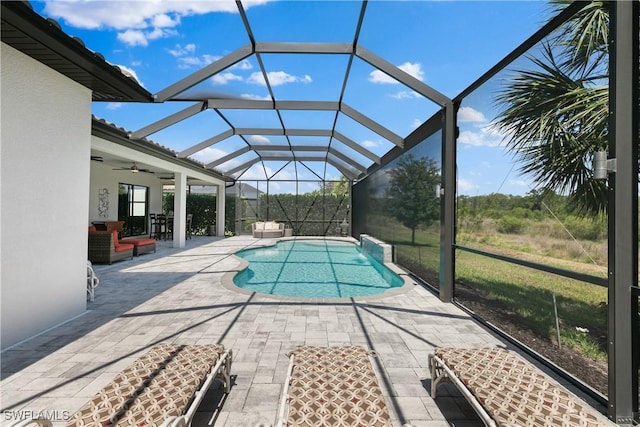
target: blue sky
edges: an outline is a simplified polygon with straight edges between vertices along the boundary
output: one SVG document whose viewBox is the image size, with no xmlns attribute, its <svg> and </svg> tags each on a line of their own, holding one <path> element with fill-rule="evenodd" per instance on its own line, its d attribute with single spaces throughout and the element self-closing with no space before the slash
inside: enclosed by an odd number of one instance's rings
<svg viewBox="0 0 640 427">
<path fill-rule="evenodd" d="M 550 6 L 544 1 L 372 1 L 368 3 L 358 44 L 450 98 L 454 97 L 531 35 L 550 18 Z M 250 43 L 233 1 L 65 1 L 31 2 L 38 13 L 56 20 L 69 35 L 81 38 L 89 49 L 101 53 L 109 62 L 130 72 L 152 94 Z M 531 189 L 503 150 L 502 137 L 489 127 L 492 117 L 491 99 L 496 81 L 488 84 L 465 102 L 459 116 L 461 135 L 459 142 L 459 193 L 472 195 L 496 192 L 523 194 Z M 358 1 L 277 1 L 255 0 L 243 2 L 254 37 L 259 42 L 352 42 L 361 5 Z M 345 103 L 403 138 L 438 110 L 437 105 L 357 58 L 352 65 L 344 96 Z M 280 100 L 337 100 L 344 80 L 348 55 L 307 55 L 261 54 L 261 59 L 269 76 L 274 95 Z M 252 56 L 193 87 L 191 92 L 230 98 L 265 99 L 268 95 L 256 56 Z M 194 103 L 173 101 L 161 104 L 93 103 L 93 114 L 134 132 Z M 211 109 L 152 135 L 148 138 L 177 151 L 184 150 L 228 129 L 228 124 Z M 394 145 L 351 119 L 339 117 L 336 129 L 381 157 Z M 225 110 L 225 116 L 236 127 L 278 127 L 277 115 L 269 110 L 239 111 Z M 335 113 L 285 111 L 282 116 L 287 126 L 297 128 L 331 128 Z M 193 155 L 198 160 L 208 163 L 247 144 L 237 135 Z M 298 178 L 313 179 L 314 173 L 336 178 L 340 173 L 331 166 L 308 164 L 310 170 L 298 170 Z M 249 137 L 252 143 L 284 144 L 284 137 L 256 135 Z M 371 161 L 337 142 L 337 147 L 359 163 L 369 166 Z M 243 178 L 264 178 L 265 168 L 257 165 L 244 173 Z M 316 137 L 298 137 L 295 144 L 306 145 L 322 143 Z M 221 166 L 224 171 L 247 160 L 251 152 Z M 278 173 L 278 178 L 289 179 L 295 173 L 290 165 Z M 267 166 L 267 174 L 276 173 L 285 163 L 274 162 Z"/>
</svg>

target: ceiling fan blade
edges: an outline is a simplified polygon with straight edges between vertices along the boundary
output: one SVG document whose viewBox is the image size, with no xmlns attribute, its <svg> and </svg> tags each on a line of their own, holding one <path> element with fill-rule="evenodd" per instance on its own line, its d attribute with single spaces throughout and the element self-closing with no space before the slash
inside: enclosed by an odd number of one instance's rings
<svg viewBox="0 0 640 427">
<path fill-rule="evenodd" d="M 102 156 L 91 156 L 90 158 L 92 161 L 103 162 L 104 160 Z"/>
</svg>

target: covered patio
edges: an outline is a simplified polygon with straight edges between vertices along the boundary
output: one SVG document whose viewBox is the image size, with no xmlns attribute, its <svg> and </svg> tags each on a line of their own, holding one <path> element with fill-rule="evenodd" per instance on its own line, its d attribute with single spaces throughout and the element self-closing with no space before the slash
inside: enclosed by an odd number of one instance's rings
<svg viewBox="0 0 640 427">
<path fill-rule="evenodd" d="M 433 426 L 479 426 L 483 424 L 461 394 L 452 385 L 443 386 L 436 401 L 429 396 L 430 380 L 426 357 L 436 346 L 470 346 L 507 345 L 454 305 L 441 302 L 438 297 L 420 285 L 403 294 L 390 297 L 358 298 L 339 302 L 318 300 L 288 301 L 256 294 L 248 295 L 221 286 L 222 276 L 238 269 L 241 263 L 232 254 L 240 249 L 273 243 L 274 239 L 254 239 L 248 235 L 224 239 L 217 237 L 193 237 L 184 248 L 174 248 L 167 242 L 157 252 L 112 265 L 95 267 L 101 283 L 86 313 L 4 352 L 2 356 L 2 383 L 0 399 L 5 417 L 50 412 L 50 417 L 59 425 L 145 350 L 159 342 L 186 344 L 223 344 L 234 351 L 232 370 L 233 387 L 223 403 L 214 387 L 196 415 L 193 426 L 211 425 L 212 416 L 216 426 L 274 425 L 289 362 L 287 355 L 296 345 L 361 345 L 375 351 L 378 356 L 374 364 L 394 425 Z"/>
</svg>

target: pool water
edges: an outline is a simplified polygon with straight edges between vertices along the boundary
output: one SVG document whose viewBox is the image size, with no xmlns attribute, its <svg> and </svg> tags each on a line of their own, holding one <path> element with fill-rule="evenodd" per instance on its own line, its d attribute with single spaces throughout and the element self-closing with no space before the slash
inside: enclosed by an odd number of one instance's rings
<svg viewBox="0 0 640 427">
<path fill-rule="evenodd" d="M 234 278 L 235 285 L 246 290 L 266 294 L 285 296 L 311 298 L 346 298 L 379 294 L 393 288 L 401 287 L 405 282 L 399 276 L 374 259 L 362 253 L 357 245 L 346 242 L 323 240 L 314 241 L 302 240 L 280 242 L 273 246 L 238 251 L 236 255 L 247 260 L 249 264 L 248 268 L 237 274 Z"/>
</svg>

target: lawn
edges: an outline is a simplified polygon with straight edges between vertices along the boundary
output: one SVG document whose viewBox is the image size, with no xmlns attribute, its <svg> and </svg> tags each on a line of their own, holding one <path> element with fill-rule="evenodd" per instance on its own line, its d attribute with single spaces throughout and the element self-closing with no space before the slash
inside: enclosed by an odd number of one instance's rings
<svg viewBox="0 0 640 427">
<path fill-rule="evenodd" d="M 607 308 L 607 292 L 606 288 L 467 252 L 458 250 L 456 254 L 456 284 L 469 287 L 496 306 L 512 314 L 514 322 L 553 342 L 557 342 L 554 303 L 555 296 L 560 327 L 561 345 L 573 348 L 593 360 L 601 361 L 606 359 L 606 347 L 602 344 L 606 336 Z M 374 218 L 370 233 L 394 245 L 398 262 L 436 286 L 440 265 L 440 231 L 437 225 L 417 231 L 415 242 L 411 242 L 411 231 L 386 217 Z M 543 240 L 539 236 L 509 235 L 495 232 L 496 237 L 491 241 L 480 236 L 476 239 L 468 239 L 464 244 L 489 252 L 493 252 L 550 266 L 601 277 L 607 277 L 601 266 L 584 262 L 584 258 L 565 253 L 561 257 L 545 255 L 545 248 L 552 247 L 559 248 L 568 246 L 562 242 L 552 242 L 550 236 Z"/>
</svg>

